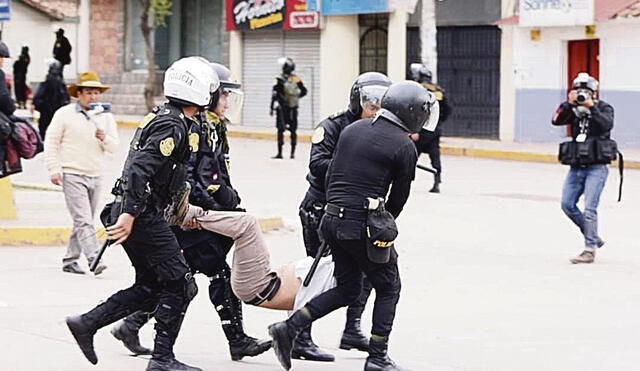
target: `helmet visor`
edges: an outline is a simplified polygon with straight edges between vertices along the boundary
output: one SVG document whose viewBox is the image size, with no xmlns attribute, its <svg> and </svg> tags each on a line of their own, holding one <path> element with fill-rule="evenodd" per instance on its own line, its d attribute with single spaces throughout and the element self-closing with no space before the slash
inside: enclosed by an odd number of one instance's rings
<svg viewBox="0 0 640 371">
<path fill-rule="evenodd" d="M 428 131 L 434 132 L 436 130 L 438 123 L 440 114 L 440 110 L 439 103 L 436 99 L 434 94 L 430 93 L 430 100 L 424 103 L 429 106 L 429 115 L 427 119 L 423 125 L 423 128 Z"/>
<path fill-rule="evenodd" d="M 363 108 L 367 105 L 380 107 L 382 97 L 388 88 L 387 86 L 377 85 L 369 85 L 367 86 L 363 86 L 360 91 L 360 104 Z"/>
<path fill-rule="evenodd" d="M 223 114 L 224 117 L 228 119 L 231 123 L 235 124 L 239 124 L 240 114 L 241 114 L 244 98 L 244 93 L 240 89 L 230 88 L 223 88 L 221 93 L 227 97 L 228 107 Z"/>
</svg>

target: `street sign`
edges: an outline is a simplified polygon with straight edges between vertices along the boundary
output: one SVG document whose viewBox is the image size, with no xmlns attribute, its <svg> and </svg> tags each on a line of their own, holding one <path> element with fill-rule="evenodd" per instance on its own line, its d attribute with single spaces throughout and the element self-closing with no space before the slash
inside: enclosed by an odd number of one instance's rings
<svg viewBox="0 0 640 371">
<path fill-rule="evenodd" d="M 0 22 L 7 21 L 11 20 L 10 19 L 10 0 L 0 0 Z"/>
</svg>

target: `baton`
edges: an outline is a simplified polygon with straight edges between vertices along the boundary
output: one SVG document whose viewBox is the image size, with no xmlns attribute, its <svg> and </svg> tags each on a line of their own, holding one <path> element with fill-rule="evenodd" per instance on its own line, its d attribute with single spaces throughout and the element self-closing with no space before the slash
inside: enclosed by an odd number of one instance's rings
<svg viewBox="0 0 640 371">
<path fill-rule="evenodd" d="M 108 239 L 106 239 L 95 258 L 91 264 L 89 268 L 90 272 L 94 272 L 98 265 L 106 249 L 113 241 Z"/>
<path fill-rule="evenodd" d="M 303 283 L 304 287 L 308 287 L 309 284 L 316 270 L 320 260 L 324 254 L 325 251 L 328 245 L 325 241 L 322 241 L 321 245 L 319 247 L 313 262 L 305 279 Z"/>
<path fill-rule="evenodd" d="M 415 165 L 420 169 L 426 171 L 430 173 L 435 174 L 437 173 L 437 171 L 433 169 L 423 165 L 419 164 Z"/>
</svg>

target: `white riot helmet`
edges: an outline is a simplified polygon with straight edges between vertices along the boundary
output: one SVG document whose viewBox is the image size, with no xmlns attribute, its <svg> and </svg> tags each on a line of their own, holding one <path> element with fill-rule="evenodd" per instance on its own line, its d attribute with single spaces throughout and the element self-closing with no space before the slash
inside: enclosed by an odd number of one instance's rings
<svg viewBox="0 0 640 371">
<path fill-rule="evenodd" d="M 220 84 L 219 79 L 210 66 L 210 62 L 201 57 L 185 57 L 174 62 L 165 73 L 163 88 L 165 97 L 170 101 L 182 105 L 203 107 L 210 104 L 213 93 L 218 89 Z"/>
</svg>

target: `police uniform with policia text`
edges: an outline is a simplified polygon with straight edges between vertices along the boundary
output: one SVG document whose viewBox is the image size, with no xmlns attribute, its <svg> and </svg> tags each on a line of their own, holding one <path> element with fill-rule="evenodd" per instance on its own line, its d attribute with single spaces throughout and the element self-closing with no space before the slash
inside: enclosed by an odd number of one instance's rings
<svg viewBox="0 0 640 371">
<path fill-rule="evenodd" d="M 402 371 L 387 355 L 388 337 L 391 331 L 400 292 L 400 280 L 397 263 L 397 253 L 393 245 L 395 225 L 393 219 L 398 217 L 409 195 L 411 183 L 414 178 L 418 152 L 408 134 L 417 132 L 426 125 L 428 129 L 434 130 L 438 119 L 430 120 L 430 112 L 437 103 L 433 95 L 412 80 L 390 85 L 382 100 L 381 109 L 375 119 L 364 119 L 351 124 L 341 133 L 328 174 L 325 214 L 322 219 L 320 229 L 323 236 L 331 248 L 335 269 L 336 287 L 319 295 L 310 301 L 301 309 L 293 313 L 288 320 L 271 325 L 268 330 L 274 341 L 274 349 L 284 369 L 290 369 L 292 344 L 298 334 L 313 321 L 355 301 L 361 293 L 363 274 L 367 276 L 376 291 L 376 297 L 368 357 L 365 364 L 365 371 Z M 372 228 L 371 219 L 386 219 L 386 227 L 378 230 Z"/>
<path fill-rule="evenodd" d="M 96 364 L 98 360 L 93 347 L 93 336 L 97 330 L 139 310 L 151 313 L 155 308 L 156 333 L 153 351 L 147 370 L 200 370 L 177 361 L 173 353 L 173 348 L 189 303 L 197 293 L 197 286 L 175 236 L 164 216 L 164 211 L 174 197 L 184 188 L 188 162 L 191 152 L 188 135 L 190 122 L 185 116 L 186 106 L 192 111 L 198 107 L 203 107 L 210 102 L 212 93 L 218 88 L 219 81 L 204 58 L 190 57 L 175 61 L 165 74 L 164 91 L 170 102 L 156 108 L 141 124 L 134 135 L 121 177 L 113 188 L 117 200 L 106 207 L 101 217 L 105 225 L 111 225 L 128 214 L 134 218 L 131 231 L 122 244 L 136 272 L 134 285 L 118 292 L 90 311 L 79 316 L 67 317 L 67 324 L 84 354 L 91 363 Z"/>
</svg>

